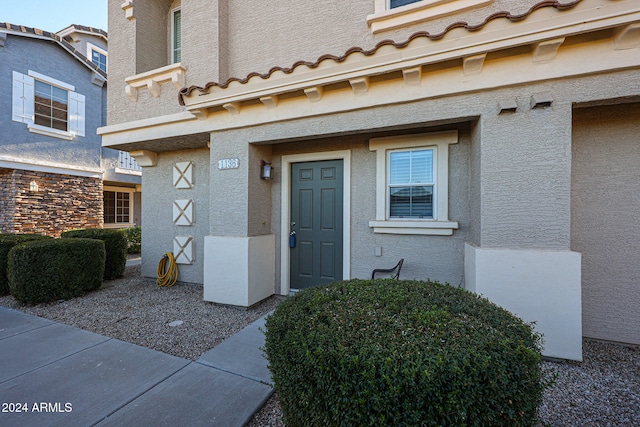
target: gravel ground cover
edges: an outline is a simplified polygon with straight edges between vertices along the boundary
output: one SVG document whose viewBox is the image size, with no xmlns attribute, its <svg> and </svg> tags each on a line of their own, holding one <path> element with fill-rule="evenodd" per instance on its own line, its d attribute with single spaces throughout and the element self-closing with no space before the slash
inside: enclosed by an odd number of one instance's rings
<svg viewBox="0 0 640 427">
<path fill-rule="evenodd" d="M 172 287 L 157 287 L 154 279 L 140 278 L 140 266 L 127 267 L 124 278 L 104 282 L 100 289 L 79 298 L 32 306 L 20 306 L 12 296 L 0 297 L 0 305 L 16 309 L 31 314 L 180 357 L 193 360 L 275 308 L 281 298 L 274 296 L 248 309 L 218 305 L 203 300 L 202 286 L 178 283 Z"/>
<path fill-rule="evenodd" d="M 282 298 L 274 296 L 248 309 L 228 307 L 205 302 L 202 297 L 202 288 L 196 285 L 178 284 L 169 288 L 156 287 L 155 280 L 140 278 L 140 266 L 128 266 L 124 278 L 105 282 L 99 290 L 75 299 L 34 306 L 21 306 L 10 296 L 0 297 L 0 305 L 4 306 L 177 356 L 193 360 L 276 307 Z M 555 386 L 546 392 L 540 412 L 543 427 L 575 426 L 597 427 L 608 426 L 640 426 L 640 347 L 631 347 L 588 340 L 583 340 L 583 363 L 544 361 L 544 369 L 554 371 L 557 377 Z M 250 422 L 248 427 L 284 427 L 276 392 Z"/>
</svg>

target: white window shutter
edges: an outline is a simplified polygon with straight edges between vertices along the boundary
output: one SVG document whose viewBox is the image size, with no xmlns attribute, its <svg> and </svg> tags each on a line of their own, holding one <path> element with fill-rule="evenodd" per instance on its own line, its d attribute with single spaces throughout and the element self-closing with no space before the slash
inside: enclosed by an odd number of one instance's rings
<svg viewBox="0 0 640 427">
<path fill-rule="evenodd" d="M 13 71 L 13 84 L 12 107 L 12 120 L 33 125 L 34 115 L 34 80 L 32 77 Z"/>
<path fill-rule="evenodd" d="M 77 93 L 69 91 L 69 115 L 68 119 L 69 123 L 69 132 L 76 135 L 84 137 L 85 135 L 85 96 Z"/>
</svg>

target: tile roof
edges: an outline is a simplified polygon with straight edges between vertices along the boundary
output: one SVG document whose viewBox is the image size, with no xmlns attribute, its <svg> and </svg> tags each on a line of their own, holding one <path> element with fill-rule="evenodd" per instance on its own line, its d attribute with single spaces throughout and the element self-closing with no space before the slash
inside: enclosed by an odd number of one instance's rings
<svg viewBox="0 0 640 427">
<path fill-rule="evenodd" d="M 108 33 L 104 30 L 97 28 L 75 24 L 69 26 L 55 33 L 68 40 L 71 40 L 71 38 L 68 34 L 72 32 L 80 32 L 89 33 L 96 36 L 104 38 L 106 41 L 108 38 Z"/>
<path fill-rule="evenodd" d="M 42 39 L 50 39 L 59 45 L 65 50 L 90 69 L 95 72 L 106 80 L 108 74 L 97 66 L 81 52 L 71 45 L 67 38 L 54 33 L 37 28 L 33 28 L 22 25 L 18 25 L 5 22 L 0 22 L 0 33 L 4 33 L 19 36 L 32 37 Z M 73 27 L 102 36 L 106 38 L 107 33 L 103 30 L 75 25 L 66 28 Z"/>
<path fill-rule="evenodd" d="M 551 7 L 561 11 L 571 9 L 583 0 L 576 0 L 565 3 L 557 0 L 545 0 L 534 5 L 526 12 L 514 15 L 507 11 L 497 12 L 488 16 L 479 24 L 471 25 L 463 21 L 453 23 L 440 33 L 432 34 L 426 31 L 421 31 L 414 33 L 404 42 L 398 42 L 388 39 L 379 42 L 370 51 L 359 47 L 353 47 L 347 50 L 344 54 L 339 56 L 328 54 L 320 56 L 315 62 L 303 61 L 297 61 L 292 66 L 287 68 L 279 66 L 272 67 L 267 73 L 252 72 L 243 78 L 232 77 L 221 83 L 213 82 L 206 83 L 204 87 L 192 86 L 182 88 L 179 92 L 179 104 L 185 106 L 183 97 L 188 96 L 195 90 L 206 94 L 211 87 L 227 88 L 232 81 L 244 84 L 254 77 L 268 79 L 274 72 L 278 71 L 288 74 L 292 73 L 297 67 L 304 66 L 315 68 L 319 66 L 322 61 L 331 60 L 339 63 L 344 61 L 351 54 L 358 53 L 368 56 L 374 55 L 383 46 L 391 45 L 398 49 L 402 49 L 415 39 L 423 37 L 434 41 L 441 39 L 448 33 L 457 28 L 463 28 L 471 32 L 480 30 L 491 21 L 498 19 L 507 19 L 512 22 L 522 21 L 537 10 L 542 8 Z"/>
</svg>

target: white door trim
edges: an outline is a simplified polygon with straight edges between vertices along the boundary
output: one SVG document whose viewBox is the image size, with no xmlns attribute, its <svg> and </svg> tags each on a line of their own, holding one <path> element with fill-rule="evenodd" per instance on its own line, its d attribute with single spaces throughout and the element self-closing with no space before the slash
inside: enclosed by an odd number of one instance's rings
<svg viewBox="0 0 640 427">
<path fill-rule="evenodd" d="M 350 150 L 335 151 L 289 155 L 282 155 L 281 175 L 282 179 L 281 190 L 281 255 L 280 272 L 281 282 L 280 291 L 281 295 L 288 295 L 290 291 L 290 257 L 289 242 L 291 187 L 291 165 L 295 163 L 326 160 L 343 160 L 343 278 L 350 278 L 350 180 L 350 172 L 351 154 Z"/>
</svg>

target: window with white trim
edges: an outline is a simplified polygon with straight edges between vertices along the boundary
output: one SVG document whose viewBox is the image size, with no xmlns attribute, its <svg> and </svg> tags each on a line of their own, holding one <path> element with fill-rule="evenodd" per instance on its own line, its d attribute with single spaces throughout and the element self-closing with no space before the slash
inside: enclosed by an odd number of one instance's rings
<svg viewBox="0 0 640 427">
<path fill-rule="evenodd" d="M 399 28 L 448 16 L 465 11 L 490 5 L 495 0 L 374 0 L 374 13 L 367 17 L 367 22 L 372 32 L 375 33 Z"/>
<path fill-rule="evenodd" d="M 422 0 L 388 0 L 388 8 L 391 9 L 403 6 L 421 1 Z"/>
<path fill-rule="evenodd" d="M 106 187 L 103 193 L 104 223 L 105 226 L 129 226 L 133 225 L 133 189 L 114 188 Z"/>
<path fill-rule="evenodd" d="M 96 46 L 90 43 L 87 43 L 87 57 L 90 58 L 91 62 L 100 68 L 102 71 L 107 72 L 107 51 Z"/>
<path fill-rule="evenodd" d="M 171 15 L 171 63 L 177 63 L 181 62 L 181 10 L 180 8 L 172 10 Z"/>
<path fill-rule="evenodd" d="M 35 72 L 29 71 L 27 75 L 13 71 L 12 114 L 12 120 L 18 122 L 25 123 L 30 132 L 71 140 L 76 136 L 85 136 L 85 96 L 75 92 L 74 86 Z"/>
<path fill-rule="evenodd" d="M 458 227 L 458 223 L 448 219 L 448 159 L 449 145 L 458 142 L 457 130 L 434 133 L 370 139 L 369 149 L 376 152 L 376 218 L 368 223 L 375 233 L 411 234 L 451 235 Z"/>
<path fill-rule="evenodd" d="M 434 155 L 436 148 L 421 148 L 413 150 L 388 150 L 388 157 L 388 218 L 410 218 L 433 219 L 434 206 L 433 197 L 435 184 L 434 173 Z"/>
<path fill-rule="evenodd" d="M 35 124 L 64 131 L 67 131 L 68 117 L 68 90 L 37 80 L 35 80 L 35 97 L 34 120 Z"/>
</svg>

